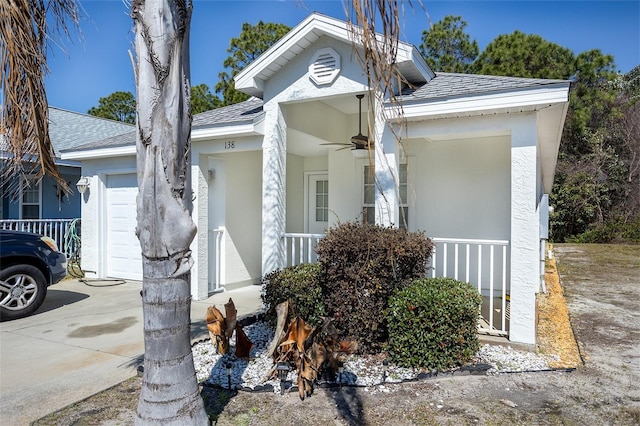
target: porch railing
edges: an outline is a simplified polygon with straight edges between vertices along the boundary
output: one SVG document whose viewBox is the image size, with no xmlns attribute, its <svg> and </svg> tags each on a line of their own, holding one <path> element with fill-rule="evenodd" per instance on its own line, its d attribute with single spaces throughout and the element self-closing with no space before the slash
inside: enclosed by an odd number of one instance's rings
<svg viewBox="0 0 640 426">
<path fill-rule="evenodd" d="M 223 250 L 225 229 L 224 226 L 209 230 L 209 250 L 210 256 L 208 266 L 209 264 L 209 275 L 208 290 L 210 293 L 218 291 L 221 289 L 223 272 L 222 270 L 223 266 L 222 257 L 224 252 Z"/>
<path fill-rule="evenodd" d="M 76 252 L 78 243 L 77 239 L 71 238 L 66 238 L 71 231 L 70 226 L 75 219 L 26 219 L 20 220 L 8 219 L 0 220 L 0 229 L 30 232 L 46 236 L 52 238 L 56 243 L 59 249 L 69 257 Z M 76 230 L 77 235 L 80 235 L 79 229 Z"/>
<path fill-rule="evenodd" d="M 510 289 L 508 273 L 509 269 L 509 241 L 501 240 L 455 239 L 445 238 L 430 238 L 435 246 L 430 263 L 431 277 L 447 277 L 470 283 L 479 291 L 483 298 L 479 328 L 480 333 L 503 336 L 508 335 L 510 303 Z"/>
<path fill-rule="evenodd" d="M 315 263 L 317 260 L 317 255 L 315 251 L 315 246 L 319 240 L 323 238 L 325 234 L 284 233 L 284 238 L 286 262 L 286 266 L 292 266 L 304 263 Z"/>
<path fill-rule="evenodd" d="M 509 241 L 504 240 L 457 239 L 447 238 L 431 238 L 435 248 L 429 266 L 429 277 L 447 277 L 470 283 L 476 288 L 483 298 L 478 328 L 480 333 L 501 336 L 508 336 L 510 310 Z M 313 263 L 317 261 L 317 256 L 314 249 L 315 245 L 325 235 L 321 234 L 286 233 L 284 237 L 286 260 L 286 266 L 292 266 L 303 263 Z"/>
</svg>

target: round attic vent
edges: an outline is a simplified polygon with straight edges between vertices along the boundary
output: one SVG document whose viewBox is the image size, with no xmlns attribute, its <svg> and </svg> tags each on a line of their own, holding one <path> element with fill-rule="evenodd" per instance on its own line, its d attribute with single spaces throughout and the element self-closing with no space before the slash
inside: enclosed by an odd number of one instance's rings
<svg viewBox="0 0 640 426">
<path fill-rule="evenodd" d="M 316 85 L 325 85 L 333 83 L 340 72 L 340 57 L 332 48 L 324 48 L 319 50 L 313 55 L 309 68 L 309 77 Z"/>
</svg>

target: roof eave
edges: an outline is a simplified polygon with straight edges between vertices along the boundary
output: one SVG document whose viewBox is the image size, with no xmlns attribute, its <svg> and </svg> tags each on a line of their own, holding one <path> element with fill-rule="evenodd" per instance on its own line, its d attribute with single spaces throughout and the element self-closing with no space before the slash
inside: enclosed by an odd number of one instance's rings
<svg viewBox="0 0 640 426">
<path fill-rule="evenodd" d="M 257 128 L 262 121 L 262 118 L 260 120 L 237 124 L 211 127 L 204 127 L 192 130 L 191 135 L 192 141 L 196 141 L 214 139 L 230 136 L 239 137 L 257 135 L 261 134 Z"/>
<path fill-rule="evenodd" d="M 449 98 L 423 99 L 402 102 L 402 118 L 410 120 L 418 120 L 422 118 L 434 118 L 441 115 L 450 114 L 461 114 L 472 112 L 507 110 L 519 107 L 528 107 L 538 105 L 547 105 L 568 102 L 569 90 L 569 82 L 558 82 L 543 86 L 500 92 L 486 93 L 467 96 L 461 96 Z M 392 112 L 398 108 L 389 104 L 386 108 Z"/>
<path fill-rule="evenodd" d="M 111 157 L 119 157 L 136 155 L 136 145 L 127 145 L 125 146 L 93 149 L 70 151 L 62 152 L 62 160 L 80 160 L 78 161 Z"/>
</svg>

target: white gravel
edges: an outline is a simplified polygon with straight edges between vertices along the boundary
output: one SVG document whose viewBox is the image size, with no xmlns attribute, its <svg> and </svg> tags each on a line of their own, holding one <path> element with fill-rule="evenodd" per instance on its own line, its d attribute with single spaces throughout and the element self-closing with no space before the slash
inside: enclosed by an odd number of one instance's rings
<svg viewBox="0 0 640 426">
<path fill-rule="evenodd" d="M 265 354 L 274 332 L 262 321 L 243 328 L 254 345 L 251 351 L 249 360 L 235 358 L 234 352 L 235 334 L 230 341 L 231 349 L 227 355 L 219 355 L 210 340 L 204 340 L 193 345 L 192 349 L 198 381 L 227 388 L 228 380 L 226 365 L 230 362 L 232 366 L 231 383 L 232 388 L 255 388 L 261 385 L 272 385 L 275 392 L 280 392 L 280 382 L 276 380 L 266 380 L 266 376 L 273 366 L 273 360 Z M 342 384 L 362 386 L 382 385 L 383 380 L 387 383 L 394 383 L 417 378 L 420 371 L 413 369 L 402 368 L 389 364 L 385 378 L 382 364 L 372 363 L 370 357 L 351 355 L 345 360 Z M 513 348 L 487 344 L 481 347 L 474 360 L 477 363 L 489 364 L 491 368 L 486 373 L 497 374 L 509 372 L 548 370 L 549 366 L 545 357 L 531 352 L 520 351 Z M 288 374 L 288 381 L 295 384 L 298 378 L 294 370 Z"/>
</svg>

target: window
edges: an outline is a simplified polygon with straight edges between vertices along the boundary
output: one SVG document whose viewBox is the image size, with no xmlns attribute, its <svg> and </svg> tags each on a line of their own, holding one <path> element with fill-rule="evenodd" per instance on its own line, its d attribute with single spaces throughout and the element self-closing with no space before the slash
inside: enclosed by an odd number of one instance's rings
<svg viewBox="0 0 640 426">
<path fill-rule="evenodd" d="M 26 179 L 26 180 L 22 189 L 21 202 L 21 219 L 40 219 L 41 184 L 34 179 Z"/>
<path fill-rule="evenodd" d="M 363 212 L 363 223 L 375 224 L 375 175 L 371 166 L 365 164 L 364 169 L 364 189 Z M 399 228 L 407 229 L 409 221 L 408 188 L 408 181 L 407 164 L 399 164 L 399 210 L 398 215 L 400 223 Z"/>
<path fill-rule="evenodd" d="M 364 165 L 364 182 L 363 222 L 365 224 L 375 224 L 375 177 L 374 168 L 368 165 Z"/>
<path fill-rule="evenodd" d="M 329 195 L 328 180 L 317 180 L 316 183 L 316 198 L 315 213 L 317 222 L 328 222 L 328 199 Z"/>
<path fill-rule="evenodd" d="M 407 164 L 400 164 L 399 167 L 399 216 L 399 227 L 404 229 L 408 229 L 409 216 L 408 193 L 408 183 Z"/>
</svg>

